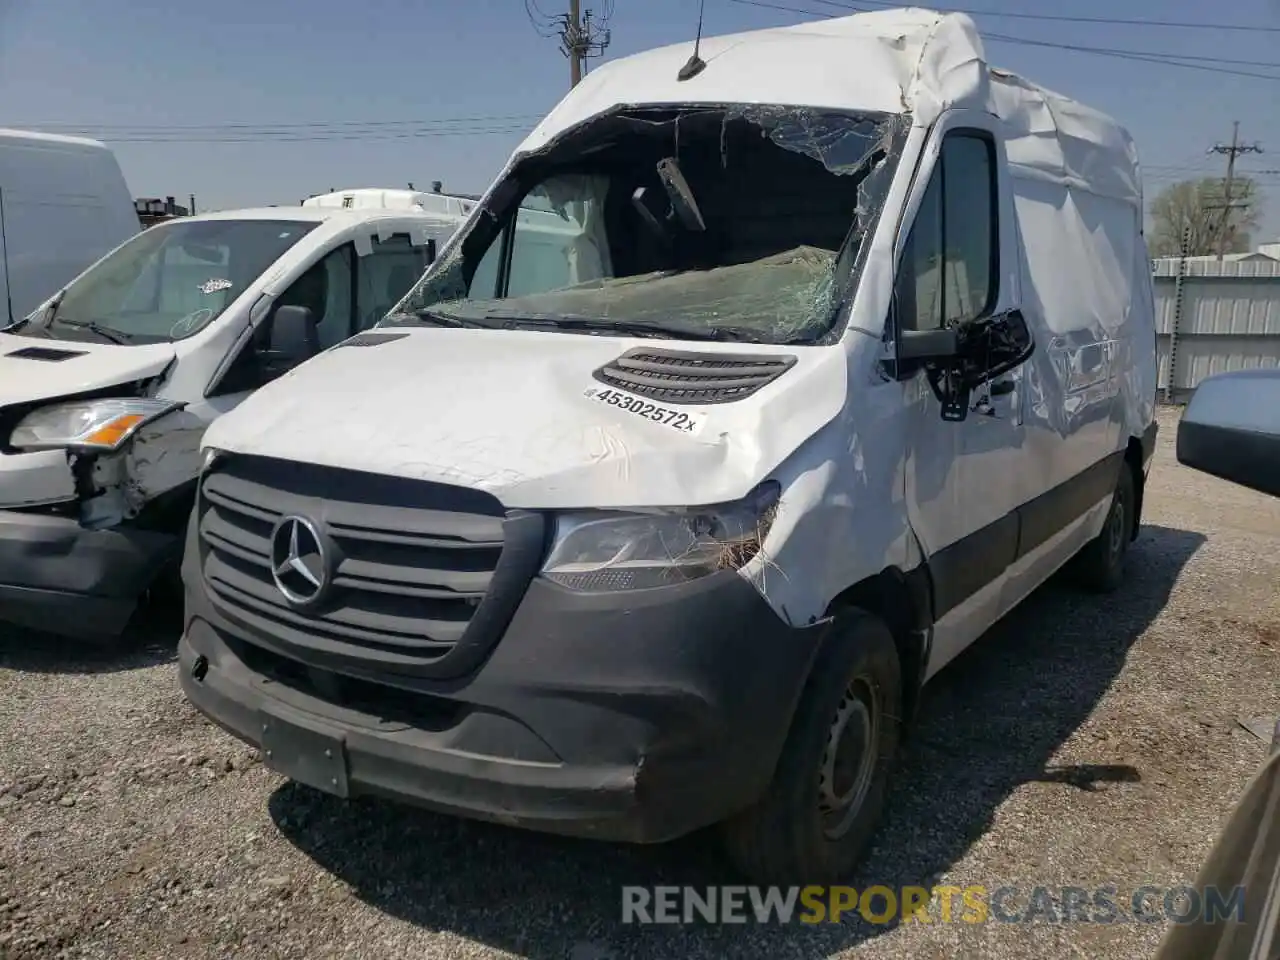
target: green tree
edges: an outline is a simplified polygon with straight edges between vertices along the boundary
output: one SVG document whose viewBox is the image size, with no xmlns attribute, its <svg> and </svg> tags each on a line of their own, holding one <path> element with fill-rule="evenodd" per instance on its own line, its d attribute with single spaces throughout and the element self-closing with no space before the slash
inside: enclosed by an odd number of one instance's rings
<svg viewBox="0 0 1280 960">
<path fill-rule="evenodd" d="M 1258 227 L 1261 206 L 1259 192 L 1254 181 L 1246 176 L 1233 179 L 1230 210 L 1224 206 L 1225 184 L 1223 178 L 1205 178 L 1182 181 L 1164 188 L 1151 200 L 1150 209 L 1152 224 L 1149 234 L 1151 256 L 1178 256 L 1184 230 L 1189 232 L 1188 256 L 1217 254 L 1220 236 L 1226 231 L 1225 253 L 1246 252 L 1251 246 L 1251 231 Z"/>
</svg>

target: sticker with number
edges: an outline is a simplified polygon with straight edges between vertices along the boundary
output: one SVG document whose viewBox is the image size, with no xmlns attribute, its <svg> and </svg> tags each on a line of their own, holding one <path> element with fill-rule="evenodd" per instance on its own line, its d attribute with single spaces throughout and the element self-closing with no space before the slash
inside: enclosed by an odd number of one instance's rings
<svg viewBox="0 0 1280 960">
<path fill-rule="evenodd" d="M 702 429 L 705 423 L 705 414 L 693 411 L 683 411 L 651 402 L 640 397 L 614 388 L 593 385 L 585 390 L 584 395 L 588 398 L 689 436 L 696 436 Z"/>
</svg>

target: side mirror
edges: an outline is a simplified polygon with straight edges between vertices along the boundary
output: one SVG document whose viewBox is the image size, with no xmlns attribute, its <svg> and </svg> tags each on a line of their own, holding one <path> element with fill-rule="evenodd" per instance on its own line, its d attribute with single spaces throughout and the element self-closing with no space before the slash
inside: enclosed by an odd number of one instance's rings
<svg viewBox="0 0 1280 960">
<path fill-rule="evenodd" d="M 276 310 L 271 322 L 270 346 L 263 356 L 264 372 L 271 378 L 277 377 L 306 361 L 320 352 L 318 328 L 314 315 L 309 308 L 295 305 L 283 305 Z"/>
<path fill-rule="evenodd" d="M 947 328 L 925 331 L 901 330 L 898 335 L 897 361 L 925 365 L 932 386 L 942 405 L 943 418 L 950 421 L 964 420 L 967 416 L 970 392 L 975 388 L 1006 373 L 1024 363 L 1034 352 L 1035 342 L 1021 310 L 1014 309 L 1003 313 Z"/>
<path fill-rule="evenodd" d="M 1177 460 L 1185 466 L 1273 496 L 1280 496 L 1280 369 L 1253 369 L 1214 375 L 1200 382 L 1185 410 L 1178 426 L 1176 445 Z"/>
</svg>

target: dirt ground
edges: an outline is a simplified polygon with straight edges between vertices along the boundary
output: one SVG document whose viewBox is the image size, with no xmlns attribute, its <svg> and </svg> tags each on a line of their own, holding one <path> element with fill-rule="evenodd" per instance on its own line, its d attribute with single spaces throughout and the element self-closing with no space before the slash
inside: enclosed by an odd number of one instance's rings
<svg viewBox="0 0 1280 960">
<path fill-rule="evenodd" d="M 168 958 L 203 957 L 500 958 L 744 957 L 951 958 L 1150 957 L 1162 924 L 1032 923 L 870 925 L 852 915 L 839 925 L 622 926 L 621 885 L 735 883 L 706 836 L 647 850 L 564 840 L 446 818 L 378 802 L 344 803 L 286 783 L 263 769 L 253 753 L 206 723 L 185 703 L 176 683 L 173 633 L 151 632 L 121 654 L 95 656 L 35 635 L 0 634 L 0 957 Z M 1052 582 L 932 683 L 890 803 L 890 814 L 856 885 L 1116 886 L 1121 902 L 1137 886 L 1179 884 L 1192 879 L 1233 802 L 1264 756 L 1265 744 L 1241 728 L 1237 718 L 1280 714 L 1280 504 L 1183 469 L 1172 458 L 1176 413 L 1163 410 L 1160 448 L 1148 491 L 1145 527 L 1131 554 L 1130 579 L 1121 593 L 1101 601 Z"/>
</svg>

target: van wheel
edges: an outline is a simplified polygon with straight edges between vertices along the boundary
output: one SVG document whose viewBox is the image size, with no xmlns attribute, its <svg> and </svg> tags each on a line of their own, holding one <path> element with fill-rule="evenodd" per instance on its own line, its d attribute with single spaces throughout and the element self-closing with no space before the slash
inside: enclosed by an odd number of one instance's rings
<svg viewBox="0 0 1280 960">
<path fill-rule="evenodd" d="M 1130 542 L 1135 504 L 1135 486 L 1132 468 L 1125 461 L 1120 471 L 1108 516 L 1100 534 L 1080 551 L 1075 558 L 1073 572 L 1077 581 L 1085 588 L 1100 593 L 1110 593 L 1123 583 L 1125 562 Z"/>
<path fill-rule="evenodd" d="M 882 812 L 890 771 L 899 742 L 902 699 L 900 666 L 892 634 L 880 620 L 861 610 L 842 612 L 818 655 L 796 711 L 773 778 L 762 800 L 722 825 L 722 836 L 729 858 L 748 877 L 761 884 L 830 883 L 847 875 L 857 864 Z"/>
</svg>

